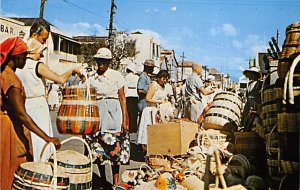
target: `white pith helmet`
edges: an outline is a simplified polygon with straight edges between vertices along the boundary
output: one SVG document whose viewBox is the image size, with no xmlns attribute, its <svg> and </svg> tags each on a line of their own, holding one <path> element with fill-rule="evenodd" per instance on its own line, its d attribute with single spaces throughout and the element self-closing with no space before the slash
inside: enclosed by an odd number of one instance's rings
<svg viewBox="0 0 300 190">
<path fill-rule="evenodd" d="M 107 48 L 101 48 L 99 49 L 98 49 L 97 53 L 92 57 L 94 58 L 109 59 L 112 59 L 112 55 L 111 51 Z"/>
</svg>

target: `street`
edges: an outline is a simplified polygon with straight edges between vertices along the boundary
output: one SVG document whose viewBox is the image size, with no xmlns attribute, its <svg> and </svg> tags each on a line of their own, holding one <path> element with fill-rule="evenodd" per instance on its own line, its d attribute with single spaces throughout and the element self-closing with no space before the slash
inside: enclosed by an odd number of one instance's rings
<svg viewBox="0 0 300 190">
<path fill-rule="evenodd" d="M 65 144 L 63 144 L 60 150 L 73 150 L 83 153 L 84 149 L 84 144 L 83 146 L 82 142 L 74 140 L 75 141 L 70 141 Z M 58 137 L 61 140 L 67 139 L 73 136 L 75 136 L 74 135 L 66 134 L 66 135 L 58 133 L 56 125 L 56 118 L 57 112 L 53 111 L 50 111 L 52 125 L 53 127 L 53 131 L 54 137 Z M 121 176 L 124 171 L 129 168 L 139 168 L 139 166 L 144 162 L 133 161 L 131 158 L 130 163 L 130 165 L 122 166 L 120 168 L 120 182 L 121 180 Z M 113 182 L 113 177 L 112 179 L 111 171 L 109 166 L 106 166 L 107 181 L 111 183 Z M 94 164 L 93 167 L 93 171 L 98 175 L 99 175 L 99 171 L 98 170 L 97 165 Z M 135 158 L 142 155 L 140 155 L 136 154 L 136 150 L 135 152 L 132 152 Z M 141 158 L 137 158 L 139 159 L 133 159 L 136 160 L 141 160 Z M 76 135 L 76 136 L 80 137 L 80 135 Z"/>
</svg>

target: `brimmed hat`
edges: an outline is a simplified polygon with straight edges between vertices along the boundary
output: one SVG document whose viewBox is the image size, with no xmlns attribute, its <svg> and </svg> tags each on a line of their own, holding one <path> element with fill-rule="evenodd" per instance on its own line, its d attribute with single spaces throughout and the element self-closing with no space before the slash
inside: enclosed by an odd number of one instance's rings
<svg viewBox="0 0 300 190">
<path fill-rule="evenodd" d="M 134 63 L 130 62 L 129 64 L 128 62 L 126 69 L 128 69 L 132 71 L 134 73 L 136 73 L 136 65 Z"/>
<path fill-rule="evenodd" d="M 256 67 L 252 67 L 249 69 L 247 69 L 243 71 L 243 75 L 247 76 L 250 75 L 250 74 L 255 75 L 259 78 L 261 78 L 261 74 L 258 68 Z"/>
<path fill-rule="evenodd" d="M 46 46 L 42 44 L 34 38 L 30 38 L 27 43 L 27 49 L 28 53 L 40 53 L 44 51 L 47 47 Z"/>
<path fill-rule="evenodd" d="M 93 58 L 108 59 L 112 59 L 112 54 L 110 49 L 106 48 L 100 48 L 100 50 L 99 48 L 97 52 L 93 57 Z"/>
<path fill-rule="evenodd" d="M 144 66 L 148 66 L 152 67 L 156 66 L 154 64 L 154 60 L 150 59 L 146 59 L 144 63 Z"/>
</svg>

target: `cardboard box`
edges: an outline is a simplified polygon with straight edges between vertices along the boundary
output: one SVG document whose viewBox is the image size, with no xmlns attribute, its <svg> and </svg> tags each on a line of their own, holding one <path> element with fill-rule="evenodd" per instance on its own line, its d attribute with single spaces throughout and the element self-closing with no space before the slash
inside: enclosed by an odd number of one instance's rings
<svg viewBox="0 0 300 190">
<path fill-rule="evenodd" d="M 174 155 L 178 155 L 185 154 L 187 151 L 191 142 L 196 139 L 196 134 L 198 131 L 198 124 L 192 122 L 180 121 L 178 122 L 172 122 L 161 124 L 151 125 L 147 127 L 148 140 L 147 153 L 149 155 L 153 154 Z"/>
</svg>

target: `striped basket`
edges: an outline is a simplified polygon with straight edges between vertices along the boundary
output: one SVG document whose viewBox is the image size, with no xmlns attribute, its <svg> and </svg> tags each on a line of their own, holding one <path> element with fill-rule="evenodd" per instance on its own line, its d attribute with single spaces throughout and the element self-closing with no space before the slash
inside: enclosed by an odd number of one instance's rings
<svg viewBox="0 0 300 190">
<path fill-rule="evenodd" d="M 47 143 L 43 150 L 49 145 L 50 145 L 53 151 L 53 163 L 45 162 L 30 162 L 22 163 L 17 169 L 14 174 L 14 181 L 12 187 L 13 190 L 44 190 L 69 189 L 69 179 L 67 175 L 63 172 L 58 171 L 57 161 L 57 157 L 55 147 L 53 143 Z M 42 156 L 44 151 L 42 151 Z"/>
<path fill-rule="evenodd" d="M 57 115 L 56 125 L 59 133 L 64 134 L 80 134 L 84 135 L 96 133 L 99 129 L 100 120 L 98 107 L 96 99 L 96 88 L 84 88 L 72 87 L 68 87 L 63 90 L 63 99 Z"/>
<path fill-rule="evenodd" d="M 70 189 L 91 190 L 92 188 L 92 175 L 93 171 L 92 164 L 92 156 L 91 151 L 88 145 L 82 138 L 78 137 L 72 137 L 70 138 L 65 140 L 61 142 L 62 145 L 72 140 L 77 140 L 83 142 L 83 143 L 86 147 L 89 153 L 89 158 L 84 155 L 78 152 L 71 150 L 58 151 L 57 154 L 57 159 L 58 171 L 64 173 L 69 177 L 70 183 Z M 51 157 L 49 161 L 53 163 L 53 157 Z"/>
</svg>

